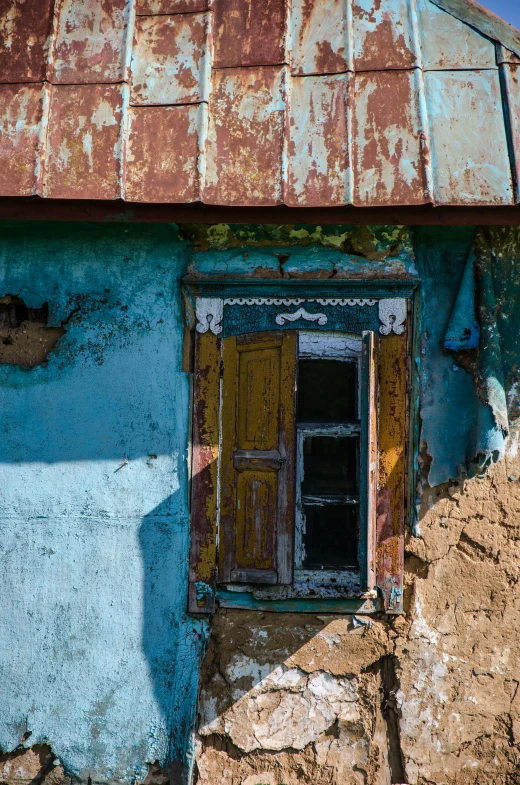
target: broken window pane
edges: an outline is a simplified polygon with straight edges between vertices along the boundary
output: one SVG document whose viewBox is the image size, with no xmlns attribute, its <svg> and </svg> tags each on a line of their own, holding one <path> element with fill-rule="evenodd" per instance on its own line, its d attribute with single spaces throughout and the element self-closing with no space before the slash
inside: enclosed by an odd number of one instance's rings
<svg viewBox="0 0 520 785">
<path fill-rule="evenodd" d="M 301 359 L 299 363 L 298 394 L 298 421 L 303 422 L 329 423 L 334 422 L 349 422 L 355 420 L 357 416 L 357 365 L 356 361 L 344 362 L 339 360 Z"/>
</svg>

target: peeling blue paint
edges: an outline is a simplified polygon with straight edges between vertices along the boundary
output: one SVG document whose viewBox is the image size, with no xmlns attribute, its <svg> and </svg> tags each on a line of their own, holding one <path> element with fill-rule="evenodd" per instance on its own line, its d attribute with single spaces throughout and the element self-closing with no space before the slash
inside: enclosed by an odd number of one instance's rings
<svg viewBox="0 0 520 785">
<path fill-rule="evenodd" d="M 189 383 L 181 368 L 182 324 L 179 282 L 187 267 L 188 250 L 171 227 L 105 226 L 17 226 L 2 225 L 0 251 L 2 294 L 16 292 L 30 305 L 48 301 L 53 324 L 75 312 L 48 363 L 31 370 L 0 365 L 2 434 L 0 527 L 1 590 L 3 601 L 0 637 L 1 682 L 9 685 L 9 699 L 0 712 L 0 746 L 7 751 L 20 744 L 21 729 L 32 732 L 27 744 L 48 742 L 71 774 L 97 781 L 130 782 L 145 775 L 147 761 L 186 761 L 196 703 L 198 668 L 206 627 L 185 615 L 189 529 L 187 462 Z"/>
</svg>

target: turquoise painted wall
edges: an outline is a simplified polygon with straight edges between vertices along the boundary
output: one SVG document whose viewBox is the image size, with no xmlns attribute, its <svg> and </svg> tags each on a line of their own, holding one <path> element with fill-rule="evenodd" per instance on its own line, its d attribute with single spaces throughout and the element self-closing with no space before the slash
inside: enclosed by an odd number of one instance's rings
<svg viewBox="0 0 520 785">
<path fill-rule="evenodd" d="M 432 485 L 457 477 L 472 456 L 482 404 L 466 359 L 442 346 L 476 232 L 472 229 L 417 229 L 414 234 L 396 227 L 332 227 L 327 231 L 294 227 L 250 228 L 243 238 L 237 228 L 192 228 L 189 242 L 181 240 L 174 225 L 0 224 L 1 295 L 17 294 L 32 308 L 48 301 L 51 324 L 67 321 L 66 332 L 45 364 L 31 370 L 0 364 L 2 442 L 0 449 L 0 590 L 3 604 L 0 616 L 0 749 L 13 750 L 25 735 L 24 745 L 48 743 L 71 774 L 101 782 L 127 783 L 146 774 L 146 761 L 173 762 L 174 783 L 184 784 L 189 776 L 191 731 L 195 715 L 199 664 L 208 632 L 205 623 L 186 616 L 189 527 L 188 493 L 189 377 L 181 370 L 182 328 L 180 280 L 184 274 L 250 275 L 256 270 L 283 279 L 314 274 L 350 276 L 419 278 L 422 302 L 416 361 L 421 399 L 421 435 L 431 459 L 428 478 Z M 520 237 L 495 232 L 488 242 L 498 244 L 493 269 L 499 337 L 512 424 L 520 411 L 518 342 L 520 266 Z"/>
<path fill-rule="evenodd" d="M 145 761 L 185 759 L 196 702 L 198 666 L 205 631 L 203 624 L 186 616 L 188 532 L 187 466 L 189 378 L 181 369 L 182 320 L 179 281 L 187 266 L 188 249 L 171 226 L 13 225 L 0 227 L 1 295 L 17 293 L 32 307 L 48 302 L 53 325 L 71 316 L 66 332 L 45 365 L 29 370 L 1 364 L 0 543 L 0 668 L 3 697 L 0 715 L 0 747 L 6 751 L 15 748 L 25 732 L 32 733 L 25 745 L 47 742 L 68 770 L 86 779 L 129 781 L 146 773 Z"/>
</svg>

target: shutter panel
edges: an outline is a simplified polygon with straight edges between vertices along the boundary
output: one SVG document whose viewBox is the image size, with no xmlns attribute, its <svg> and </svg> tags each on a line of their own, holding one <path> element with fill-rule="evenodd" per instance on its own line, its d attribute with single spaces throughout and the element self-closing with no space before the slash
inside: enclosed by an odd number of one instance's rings
<svg viewBox="0 0 520 785">
<path fill-rule="evenodd" d="M 221 339 L 209 331 L 203 334 L 195 333 L 195 358 L 193 404 L 191 515 L 191 531 L 188 609 L 190 613 L 213 613 L 215 608 L 216 562 L 217 544 L 217 495 L 218 486 L 217 467 L 219 436 L 219 404 L 220 380 Z"/>
<path fill-rule="evenodd" d="M 407 389 L 408 349 L 406 333 L 391 333 L 380 338 L 379 383 L 380 387 L 378 497 L 376 543 L 377 561 L 377 585 L 382 594 L 386 613 L 393 614 L 403 613 L 403 582 L 405 499 L 407 432 Z"/>
<path fill-rule="evenodd" d="M 293 564 L 295 456 L 295 392 L 297 336 L 295 331 L 283 331 L 225 338 L 223 344 L 223 384 L 222 425 L 219 582 L 245 582 L 269 584 L 292 582 Z"/>
<path fill-rule="evenodd" d="M 376 584 L 376 525 L 378 470 L 378 364 L 379 344 L 377 335 L 370 331 L 364 331 L 362 335 L 361 378 L 361 464 L 360 468 L 361 480 L 360 552 L 361 574 L 361 588 L 365 591 L 373 589 Z"/>
</svg>

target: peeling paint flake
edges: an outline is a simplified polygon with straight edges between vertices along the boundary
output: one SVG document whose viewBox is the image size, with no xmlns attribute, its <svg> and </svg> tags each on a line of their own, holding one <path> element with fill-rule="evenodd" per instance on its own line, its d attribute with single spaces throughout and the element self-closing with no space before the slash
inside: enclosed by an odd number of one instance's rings
<svg viewBox="0 0 520 785">
<path fill-rule="evenodd" d="M 293 0 L 291 18 L 291 71 L 297 75 L 310 74 L 323 74 L 340 73 L 349 70 L 349 41 L 347 0 L 315 0 L 311 3 L 306 0 Z"/>
<path fill-rule="evenodd" d="M 42 85 L 15 84 L 17 85 L 0 85 L 0 196 L 27 196 L 35 194 L 37 189 L 37 158 L 42 110 Z"/>
<path fill-rule="evenodd" d="M 228 69 L 214 72 L 213 92 L 210 101 L 209 130 L 206 150 L 207 160 L 206 182 L 203 201 L 213 204 L 244 205 L 273 205 L 282 203 L 282 191 L 281 178 L 285 104 L 284 73 L 282 68 L 262 67 L 248 70 Z"/>
<path fill-rule="evenodd" d="M 164 105 L 182 103 L 193 103 L 207 100 L 207 83 L 209 82 L 208 37 L 210 26 L 210 14 L 180 14 L 165 16 L 139 17 L 136 22 L 135 39 L 131 68 L 132 74 L 131 103 L 135 105 Z"/>
<path fill-rule="evenodd" d="M 431 133 L 435 200 L 440 203 L 456 205 L 507 204 L 512 203 L 512 185 L 498 73 L 490 70 L 477 72 L 459 71 L 429 72 L 425 74 L 426 97 Z"/>
<path fill-rule="evenodd" d="M 205 113 L 205 105 L 193 106 L 136 108 L 130 108 L 130 128 L 127 146 L 125 165 L 124 194 L 127 201 L 146 202 L 191 202 L 199 200 L 199 179 L 198 162 L 200 133 Z"/>
<path fill-rule="evenodd" d="M 0 0 L 0 83 L 35 82 L 41 81 L 45 76 L 47 51 L 52 22 L 52 0 L 40 0 L 36 2 L 29 0 Z"/>
<path fill-rule="evenodd" d="M 112 83 L 122 81 L 124 74 L 125 46 L 130 0 L 63 0 L 59 12 L 58 25 L 54 50 L 54 59 L 50 80 L 56 84 Z"/>
<path fill-rule="evenodd" d="M 426 181 L 421 152 L 421 134 L 416 77 L 413 71 L 402 71 L 396 70 L 356 75 L 353 139 L 355 178 L 355 203 L 360 206 L 398 204 L 405 205 L 427 203 Z"/>
<path fill-rule="evenodd" d="M 408 0 L 353 0 L 353 34 L 355 67 L 357 71 L 393 69 L 407 69 L 418 65 L 417 58 L 412 39 L 412 27 Z"/>
<path fill-rule="evenodd" d="M 348 146 L 348 92 L 354 78 L 347 74 L 338 76 L 317 76 L 292 79 L 289 124 L 288 191 L 285 201 L 287 205 L 330 206 L 347 204 L 350 200 L 351 171 Z"/>
<path fill-rule="evenodd" d="M 277 65 L 285 62 L 285 0 L 214 0 L 214 68 L 261 65 Z"/>
<path fill-rule="evenodd" d="M 423 64 L 426 70 L 492 68 L 496 68 L 495 44 L 483 36 L 474 29 L 438 7 L 428 0 L 416 0 L 420 35 Z"/>
<path fill-rule="evenodd" d="M 122 92 L 119 85 L 64 85 L 52 87 L 47 145 L 47 163 L 44 178 L 44 195 L 53 198 L 75 198 L 114 199 L 119 197 L 120 143 L 120 129 L 122 114 Z"/>
</svg>

